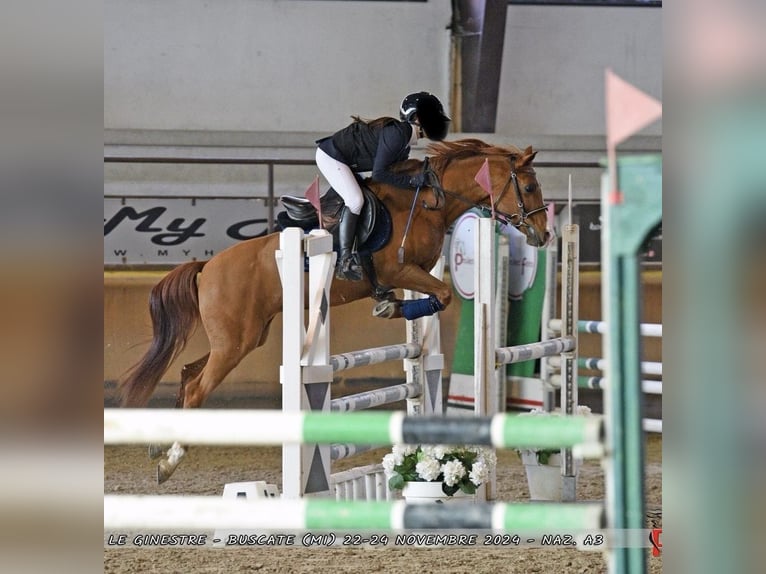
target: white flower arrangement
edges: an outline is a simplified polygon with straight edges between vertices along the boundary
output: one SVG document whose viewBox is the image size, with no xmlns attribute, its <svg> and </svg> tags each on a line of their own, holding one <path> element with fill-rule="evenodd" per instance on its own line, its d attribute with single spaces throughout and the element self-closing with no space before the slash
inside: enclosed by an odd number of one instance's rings
<svg viewBox="0 0 766 574">
<path fill-rule="evenodd" d="M 539 464 L 548 464 L 550 457 L 560 453 L 562 449 L 515 449 L 521 458 L 523 452 L 536 453 L 536 457 Z M 519 414 L 518 416 L 560 416 L 562 413 L 558 407 L 552 411 L 546 411 L 538 407 L 527 412 Z M 575 415 L 592 415 L 591 409 L 588 406 L 582 405 L 577 405 Z"/>
<path fill-rule="evenodd" d="M 432 446 L 409 446 L 395 445 L 390 453 L 384 456 L 382 464 L 391 490 L 401 490 L 407 482 L 442 482 L 442 491 L 450 497 L 460 490 L 468 495 L 476 493 L 476 487 L 487 481 L 490 471 L 496 464 L 496 456 L 493 449 L 475 446 L 436 445 Z"/>
</svg>

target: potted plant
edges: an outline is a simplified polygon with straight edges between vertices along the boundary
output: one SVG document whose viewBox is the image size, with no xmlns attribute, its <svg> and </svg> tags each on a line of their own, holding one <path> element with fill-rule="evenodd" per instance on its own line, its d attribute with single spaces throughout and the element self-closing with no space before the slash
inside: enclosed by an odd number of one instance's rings
<svg viewBox="0 0 766 574">
<path fill-rule="evenodd" d="M 530 500 L 548 500 L 561 501 L 561 468 L 561 449 L 539 449 L 522 448 L 516 449 L 525 467 L 530 493 Z M 538 408 L 517 416 L 561 416 L 560 408 L 553 411 L 545 411 Z M 576 415 L 590 415 L 591 411 L 589 407 L 580 404 L 576 410 Z M 577 473 L 582 462 L 582 459 L 575 459 L 575 472 Z"/>
<path fill-rule="evenodd" d="M 496 464 L 496 456 L 493 449 L 475 446 L 438 445 L 430 446 L 395 445 L 390 453 L 384 456 L 382 464 L 391 490 L 401 490 L 408 503 L 443 502 L 460 498 L 472 500 L 478 486 L 486 482 Z"/>
</svg>

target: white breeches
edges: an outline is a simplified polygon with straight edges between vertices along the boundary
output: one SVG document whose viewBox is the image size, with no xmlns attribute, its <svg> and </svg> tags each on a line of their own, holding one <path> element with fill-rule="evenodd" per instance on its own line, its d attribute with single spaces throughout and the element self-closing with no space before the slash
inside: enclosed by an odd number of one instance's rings
<svg viewBox="0 0 766 574">
<path fill-rule="evenodd" d="M 324 177 L 335 191 L 340 195 L 351 212 L 358 215 L 361 211 L 363 204 L 363 196 L 354 174 L 349 166 L 331 157 L 319 148 L 317 148 L 316 155 L 316 164 Z"/>
</svg>

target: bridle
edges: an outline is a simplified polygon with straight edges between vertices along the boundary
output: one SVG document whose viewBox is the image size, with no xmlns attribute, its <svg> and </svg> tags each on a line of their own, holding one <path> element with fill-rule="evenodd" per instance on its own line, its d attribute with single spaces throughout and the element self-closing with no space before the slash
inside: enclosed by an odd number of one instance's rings
<svg viewBox="0 0 766 574">
<path fill-rule="evenodd" d="M 516 172 L 513 167 L 512 159 L 509 157 L 511 168 L 508 178 L 502 190 L 495 200 L 496 205 L 509 189 L 512 182 L 516 196 L 519 213 L 509 213 L 494 209 L 495 218 L 505 225 L 510 225 L 518 229 L 530 226 L 528 219 L 533 215 L 548 208 L 547 203 L 526 212 Z M 455 192 L 447 190 L 442 187 L 437 173 L 431 167 L 426 157 L 423 167 L 424 172 L 430 181 L 430 185 L 434 191 L 436 201 L 434 205 L 429 205 L 424 201 L 422 205 L 427 210 L 438 210 L 444 208 L 445 195 L 448 195 L 479 210 L 488 215 L 492 214 L 491 200 L 488 193 L 489 204 L 472 202 Z"/>
</svg>

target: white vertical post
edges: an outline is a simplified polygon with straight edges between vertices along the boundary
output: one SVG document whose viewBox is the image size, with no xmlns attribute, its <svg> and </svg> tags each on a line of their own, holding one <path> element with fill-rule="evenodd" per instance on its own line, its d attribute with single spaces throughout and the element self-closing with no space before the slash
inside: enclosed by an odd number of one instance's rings
<svg viewBox="0 0 766 574">
<path fill-rule="evenodd" d="M 557 292 L 558 252 L 557 242 L 554 238 L 546 249 L 545 278 L 545 287 L 542 312 L 541 329 L 541 342 L 550 340 L 549 327 L 550 320 L 556 316 L 555 312 Z M 551 371 L 548 357 L 541 357 L 540 362 L 540 375 L 543 391 L 543 410 L 550 412 L 555 408 L 555 399 L 554 390 L 551 384 Z M 555 229 L 553 224 L 555 217 L 555 209 L 551 202 L 548 209 L 548 223 L 552 235 Z"/>
<path fill-rule="evenodd" d="M 475 398 L 474 411 L 476 416 L 486 416 L 493 413 L 494 400 L 496 396 L 490 389 L 495 369 L 495 341 L 494 318 L 492 308 L 494 302 L 495 280 L 495 253 L 494 236 L 495 222 L 487 218 L 480 218 L 475 233 L 475 271 L 474 284 L 475 288 L 474 311 L 474 334 L 475 338 L 474 353 L 474 394 Z"/>
<path fill-rule="evenodd" d="M 495 336 L 494 347 L 505 347 L 508 343 L 509 285 L 510 263 L 510 242 L 507 234 L 499 234 L 498 239 L 498 247 L 496 261 L 496 272 L 495 277 L 496 285 L 494 297 L 494 330 Z M 490 403 L 493 407 L 490 415 L 506 411 L 507 399 L 507 365 L 501 365 L 494 371 L 494 382 L 495 396 Z"/>
<path fill-rule="evenodd" d="M 404 367 L 407 374 L 407 383 L 418 382 L 422 389 L 419 397 L 407 399 L 407 409 L 408 415 L 444 414 L 443 397 L 442 372 L 444 365 L 444 356 L 441 351 L 440 324 L 439 312 L 413 321 L 407 321 L 406 343 L 415 343 L 421 346 L 421 355 L 416 359 L 404 359 Z M 442 280 L 445 264 L 445 258 L 441 257 L 431 271 L 431 275 Z M 413 299 L 425 296 L 409 290 L 404 290 L 405 299 Z"/>
<path fill-rule="evenodd" d="M 422 367 L 422 351 L 420 356 L 413 359 L 403 359 L 403 366 L 406 376 L 406 383 L 418 383 L 421 388 L 421 392 L 419 396 L 406 399 L 407 414 L 416 416 L 424 414 L 425 393 L 424 375 Z M 416 344 L 422 348 L 423 343 L 422 328 L 423 324 L 421 320 L 405 320 L 406 334 L 406 342 Z M 420 298 L 421 294 L 411 290 L 404 290 L 404 300 L 414 300 Z"/>
<path fill-rule="evenodd" d="M 428 415 L 435 414 L 444 414 L 443 378 L 444 358 L 441 348 L 441 340 L 440 331 L 441 325 L 439 312 L 423 318 L 422 337 L 423 352 L 422 357 L 422 367 L 424 375 L 424 414 Z M 439 280 L 443 279 L 446 260 L 442 255 L 437 262 L 430 273 Z"/>
<path fill-rule="evenodd" d="M 329 292 L 334 266 L 334 254 L 332 250 L 332 237 L 324 230 L 312 231 L 304 243 L 303 231 L 298 228 L 288 228 L 280 234 L 280 247 L 276 255 L 283 291 L 283 353 L 279 379 L 282 385 L 283 411 L 330 410 L 330 385 L 332 381 L 332 368 L 329 362 Z M 283 445 L 283 497 L 295 499 L 307 494 L 329 495 L 330 445 Z M 309 282 L 309 329 L 305 328 L 305 285 L 304 252 L 309 254 L 311 263 Z"/>
<path fill-rule="evenodd" d="M 573 337 L 575 341 L 574 351 L 562 353 L 561 358 L 562 379 L 561 388 L 561 406 L 562 414 L 569 415 L 576 414 L 578 402 L 578 336 L 579 276 L 578 272 L 579 264 L 579 226 L 571 223 L 564 227 L 562 237 L 562 296 L 561 300 L 562 320 L 562 337 Z M 574 501 L 576 497 L 576 470 L 572 449 L 562 449 L 562 501 Z"/>
<path fill-rule="evenodd" d="M 480 218 L 475 231 L 474 304 L 474 395 L 475 399 L 474 412 L 476 416 L 486 416 L 495 413 L 497 408 L 497 394 L 491 384 L 496 380 L 495 373 L 495 351 L 497 346 L 495 342 L 494 315 L 492 308 L 494 303 L 495 281 L 495 223 L 492 219 Z M 493 500 L 496 496 L 495 472 L 492 472 L 487 482 L 477 489 L 477 500 Z"/>
<path fill-rule="evenodd" d="M 330 290 L 333 277 L 335 256 L 332 249 L 333 239 L 327 230 L 312 230 L 305 240 L 305 251 L 309 259 L 309 282 L 308 301 L 309 323 L 300 360 L 301 368 L 302 410 L 308 410 L 330 412 L 331 386 L 333 378 L 333 371 L 330 361 Z M 301 495 L 330 496 L 331 445 L 305 444 L 301 446 L 301 458 L 303 481 Z"/>
<path fill-rule="evenodd" d="M 287 412 L 297 412 L 301 410 L 302 397 L 301 378 L 301 357 L 305 341 L 304 310 L 303 231 L 299 228 L 287 228 L 280 235 L 280 249 L 275 253 L 282 283 L 283 295 L 283 340 L 282 363 L 280 370 L 280 382 L 282 386 L 282 411 Z M 296 499 L 301 496 L 303 483 L 302 476 L 301 445 L 284 444 L 282 460 L 283 484 L 283 498 Z"/>
</svg>

